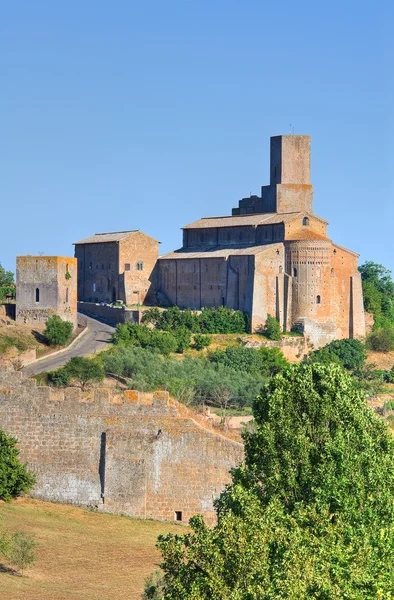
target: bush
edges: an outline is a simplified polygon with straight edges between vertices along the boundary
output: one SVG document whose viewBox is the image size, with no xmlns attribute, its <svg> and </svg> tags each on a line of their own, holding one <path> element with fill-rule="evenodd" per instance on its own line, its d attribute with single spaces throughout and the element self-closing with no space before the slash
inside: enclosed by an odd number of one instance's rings
<svg viewBox="0 0 394 600">
<path fill-rule="evenodd" d="M 152 308 L 145 312 L 142 320 L 144 324 L 153 324 L 158 329 L 171 332 L 180 328 L 185 328 L 194 333 L 228 334 L 235 333 L 244 333 L 250 331 L 250 321 L 249 316 L 241 311 L 236 311 L 225 307 L 213 308 L 205 308 L 199 313 L 189 309 L 181 310 L 179 307 L 175 306 L 166 310 L 160 311 L 156 308 Z"/>
<path fill-rule="evenodd" d="M 58 315 L 53 315 L 47 320 L 46 324 L 46 328 L 43 332 L 48 341 L 50 345 L 63 345 L 68 343 L 71 338 L 73 330 L 73 326 L 70 322 L 62 320 Z"/>
<path fill-rule="evenodd" d="M 223 350 L 217 350 L 209 354 L 208 358 L 211 362 L 225 366 L 235 371 L 240 371 L 258 376 L 267 377 L 273 376 L 288 366 L 288 362 L 278 348 L 269 348 L 263 347 L 259 349 L 250 348 L 235 346 L 231 346 Z"/>
<path fill-rule="evenodd" d="M 378 352 L 389 352 L 394 350 L 394 330 L 393 326 L 388 328 L 382 328 L 372 332 L 367 339 L 367 347 L 372 350 Z"/>
<path fill-rule="evenodd" d="M 47 375 L 47 380 L 48 384 L 57 387 L 68 387 L 70 380 L 70 373 L 66 368 L 62 368 L 57 370 L 48 372 Z"/>
<path fill-rule="evenodd" d="M 210 346 L 212 342 L 212 338 L 210 336 L 206 335 L 199 334 L 195 334 L 193 340 L 193 344 L 195 348 L 195 349 L 200 350 L 199 351 Z"/>
<path fill-rule="evenodd" d="M 17 496 L 22 492 L 27 492 L 34 485 L 35 479 L 33 475 L 27 471 L 26 466 L 20 463 L 18 457 L 20 452 L 16 447 L 17 441 L 15 438 L 9 437 L 0 429 L 0 499 L 8 501 L 13 497 Z"/>
<path fill-rule="evenodd" d="M 33 536 L 29 535 L 19 529 L 12 535 L 9 547 L 9 551 L 7 557 L 11 563 L 19 569 L 23 573 L 24 569 L 34 563 L 35 559 L 34 549 L 36 544 Z"/>
<path fill-rule="evenodd" d="M 135 323 L 117 324 L 115 335 L 112 336 L 112 341 L 116 344 L 120 345 L 141 346 L 139 347 L 150 349 L 166 356 L 173 352 L 183 353 L 186 348 L 190 347 L 191 333 L 184 327 L 180 327 L 171 333 L 163 332 L 148 327 L 144 325 L 139 325 Z"/>
<path fill-rule="evenodd" d="M 271 340 L 281 340 L 282 334 L 280 324 L 277 319 L 271 316 L 272 315 L 267 315 L 267 318 L 265 326 L 264 332 L 267 338 Z"/>
<path fill-rule="evenodd" d="M 97 359 L 90 359 L 83 357 L 73 357 L 66 365 L 64 368 L 69 378 L 77 380 L 80 384 L 83 390 L 84 390 L 89 383 L 100 382 L 105 378 L 105 372 L 103 366 Z"/>
<path fill-rule="evenodd" d="M 341 365 L 346 369 L 350 371 L 356 371 L 362 369 L 364 366 L 366 358 L 366 350 L 364 344 L 358 340 L 354 339 L 342 339 L 340 340 L 335 340 L 323 347 L 315 351 L 311 352 L 305 362 L 310 362 L 324 364 L 328 364 L 332 363 Z"/>
</svg>

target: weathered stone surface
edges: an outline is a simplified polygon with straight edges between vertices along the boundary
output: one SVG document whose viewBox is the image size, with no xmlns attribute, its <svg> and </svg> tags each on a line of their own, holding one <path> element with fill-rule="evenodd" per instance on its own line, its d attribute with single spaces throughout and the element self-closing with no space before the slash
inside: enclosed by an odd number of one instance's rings
<svg viewBox="0 0 394 600">
<path fill-rule="evenodd" d="M 188 416 L 184 416 L 166 392 L 158 392 L 152 396 L 133 391 L 115 395 L 107 389 L 83 393 L 77 387 L 58 391 L 47 387 L 35 387 L 35 381 L 23 379 L 20 372 L 0 372 L 0 424 L 7 434 L 17 437 L 22 459 L 38 477 L 32 496 L 46 500 L 96 506 L 100 510 L 127 514 L 135 517 L 174 520 L 176 511 L 182 512 L 182 521 L 186 522 L 193 514 L 203 513 L 211 524 L 215 519 L 213 501 L 229 481 L 229 470 L 243 460 L 243 446 L 205 428 Z"/>
</svg>

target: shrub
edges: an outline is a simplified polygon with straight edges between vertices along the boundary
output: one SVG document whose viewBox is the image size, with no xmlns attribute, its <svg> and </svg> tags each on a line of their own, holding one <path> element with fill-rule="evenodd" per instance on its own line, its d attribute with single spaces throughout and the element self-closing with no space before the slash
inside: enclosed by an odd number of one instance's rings
<svg viewBox="0 0 394 600">
<path fill-rule="evenodd" d="M 46 323 L 46 327 L 44 331 L 44 335 L 47 339 L 50 345 L 63 345 L 68 343 L 71 338 L 73 330 L 73 326 L 70 322 L 62 320 L 61 317 L 55 314 L 48 319 Z"/>
<path fill-rule="evenodd" d="M 389 352 L 394 350 L 394 330 L 393 326 L 388 328 L 382 328 L 372 332 L 367 339 L 367 347 L 372 350 L 378 352 Z"/>
<path fill-rule="evenodd" d="M 33 475 L 27 471 L 26 466 L 20 463 L 18 457 L 20 452 L 16 447 L 17 441 L 15 438 L 9 437 L 0 429 L 0 499 L 8 501 L 13 497 L 17 496 L 22 492 L 26 492 L 34 485 L 35 479 Z"/>
<path fill-rule="evenodd" d="M 325 364 L 333 363 L 342 365 L 346 369 L 350 371 L 356 371 L 363 368 L 366 358 L 366 350 L 364 344 L 358 340 L 354 339 L 342 339 L 340 340 L 335 340 L 323 347 L 315 351 L 311 352 L 305 362 L 311 362 Z"/>
<path fill-rule="evenodd" d="M 34 563 L 35 559 L 34 549 L 36 544 L 33 536 L 27 534 L 20 530 L 14 533 L 11 537 L 8 554 L 7 557 L 11 563 L 19 569 L 23 573 L 24 569 Z"/>
<path fill-rule="evenodd" d="M 70 380 L 70 373 L 66 368 L 62 368 L 57 370 L 48 372 L 47 375 L 47 380 L 48 384 L 57 387 L 68 387 Z"/>
<path fill-rule="evenodd" d="M 177 347 L 176 352 L 181 353 L 183 353 L 186 349 L 190 348 L 191 336 L 191 332 L 185 327 L 181 327 L 174 332 L 174 335 L 177 341 Z"/>
<path fill-rule="evenodd" d="M 98 360 L 85 358 L 86 357 L 73 357 L 66 365 L 64 368 L 70 379 L 74 379 L 79 382 L 83 390 L 84 390 L 89 383 L 100 382 L 104 379 L 105 373 L 103 366 Z"/>
<path fill-rule="evenodd" d="M 271 340 L 280 340 L 282 336 L 282 334 L 280 324 L 277 319 L 271 316 L 272 315 L 267 315 L 267 318 L 264 332 L 267 338 Z"/>
<path fill-rule="evenodd" d="M 214 363 L 223 365 L 233 370 L 248 373 L 253 375 L 267 377 L 275 375 L 289 365 L 282 353 L 278 348 L 269 348 L 263 347 L 259 349 L 250 348 L 235 346 L 231 346 L 223 350 L 216 350 L 208 355 L 208 359 Z"/>
<path fill-rule="evenodd" d="M 152 308 L 145 312 L 142 321 L 145 324 L 153 324 L 158 329 L 171 332 L 180 328 L 185 328 L 189 330 L 193 333 L 220 333 L 224 334 L 237 333 L 243 333 L 249 331 L 250 327 L 250 321 L 249 316 L 241 311 L 236 311 L 225 307 L 211 308 L 205 308 L 199 313 L 189 309 L 181 310 L 179 307 L 175 306 L 168 309 L 160 311 L 156 308 Z"/>
<path fill-rule="evenodd" d="M 196 349 L 200 351 L 201 350 L 210 346 L 212 342 L 212 338 L 209 335 L 195 334 L 193 338 L 194 343 L 193 344 Z"/>
</svg>

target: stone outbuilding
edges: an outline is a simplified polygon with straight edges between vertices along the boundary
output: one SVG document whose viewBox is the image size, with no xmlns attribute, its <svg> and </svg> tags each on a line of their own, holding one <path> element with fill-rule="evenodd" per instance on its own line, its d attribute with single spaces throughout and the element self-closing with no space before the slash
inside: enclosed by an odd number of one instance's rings
<svg viewBox="0 0 394 600">
<path fill-rule="evenodd" d="M 78 300 L 86 302 L 101 302 L 112 303 L 120 300 L 127 305 L 136 305 L 145 303 L 154 297 L 155 289 L 156 265 L 158 257 L 158 250 L 159 242 L 153 238 L 138 230 L 130 230 L 121 232 L 98 233 L 75 243 L 75 256 L 78 261 Z"/>
<path fill-rule="evenodd" d="M 261 195 L 242 199 L 230 216 L 203 218 L 183 227 L 183 248 L 159 257 L 159 289 L 173 304 L 198 310 L 204 307 L 223 306 L 245 311 L 251 316 L 252 330 L 257 330 L 264 325 L 268 314 L 276 317 L 285 331 L 295 328 L 304 333 L 316 345 L 323 345 L 334 339 L 365 336 L 365 323 L 360 273 L 357 268 L 358 254 L 334 243 L 327 235 L 327 221 L 313 213 L 313 188 L 310 182 L 310 136 L 286 135 L 271 138 L 270 171 L 270 185 L 261 187 Z"/>
<path fill-rule="evenodd" d="M 77 262 L 75 258 L 55 256 L 18 256 L 16 262 L 16 283 L 17 289 L 16 312 L 16 321 L 28 325 L 37 325 L 44 324 L 51 315 L 57 314 L 64 320 L 71 322 L 75 330 L 77 326 Z"/>
</svg>

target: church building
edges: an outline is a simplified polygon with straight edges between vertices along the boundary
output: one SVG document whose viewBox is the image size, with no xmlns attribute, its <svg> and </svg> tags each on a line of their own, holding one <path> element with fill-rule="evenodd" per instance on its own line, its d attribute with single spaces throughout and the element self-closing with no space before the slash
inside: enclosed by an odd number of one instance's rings
<svg viewBox="0 0 394 600">
<path fill-rule="evenodd" d="M 303 333 L 318 347 L 334 339 L 363 337 L 366 333 L 360 273 L 357 269 L 358 254 L 335 244 L 327 235 L 327 221 L 313 213 L 313 187 L 310 182 L 310 136 L 284 135 L 271 138 L 270 159 L 270 185 L 261 187 L 261 195 L 242 199 L 229 216 L 203 218 L 183 227 L 183 248 L 159 257 L 158 265 L 158 288 L 176 306 L 198 310 L 204 307 L 223 306 L 248 312 L 251 318 L 252 331 L 259 330 L 265 323 L 268 313 L 278 319 L 284 331 L 295 329 Z"/>
</svg>

